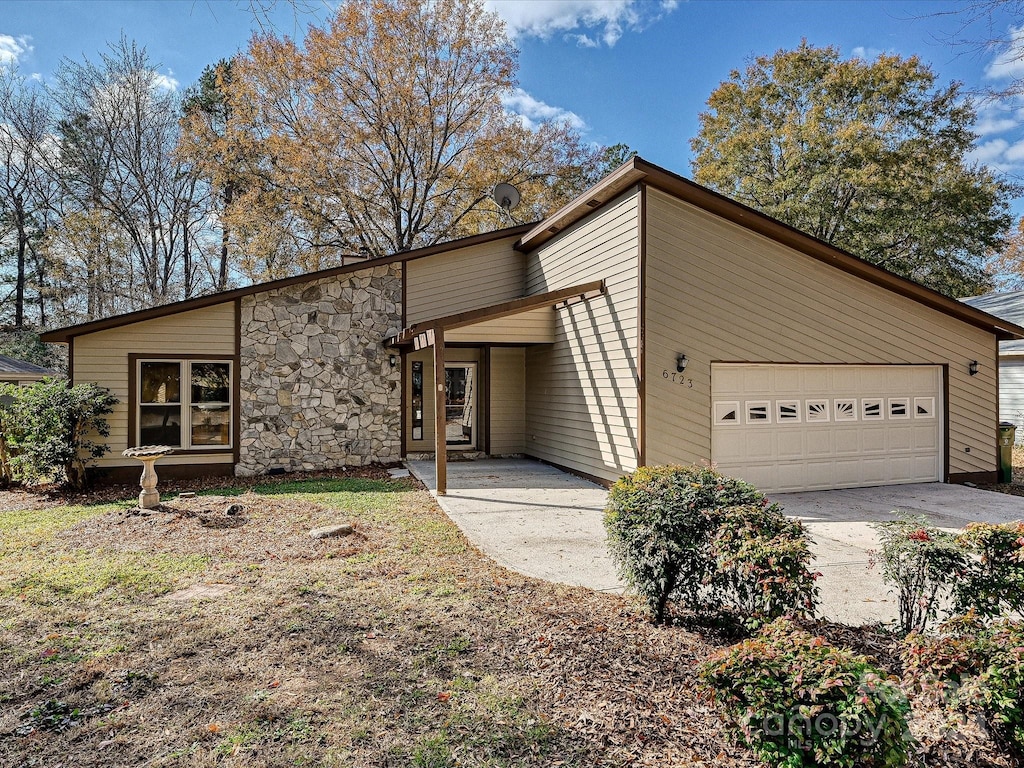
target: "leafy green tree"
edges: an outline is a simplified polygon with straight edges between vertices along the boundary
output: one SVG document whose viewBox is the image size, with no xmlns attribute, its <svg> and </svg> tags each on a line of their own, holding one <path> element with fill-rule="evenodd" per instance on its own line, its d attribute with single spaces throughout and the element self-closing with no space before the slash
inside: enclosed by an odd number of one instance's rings
<svg viewBox="0 0 1024 768">
<path fill-rule="evenodd" d="M 695 180 L 814 236 L 922 284 L 956 297 L 982 292 L 992 285 L 983 263 L 988 254 L 1000 250 L 1012 221 L 1008 203 L 1017 188 L 967 158 L 974 139 L 975 110 L 957 83 L 937 88 L 935 73 L 917 58 L 883 54 L 871 62 L 856 58 L 843 60 L 835 47 L 817 48 L 804 41 L 797 49 L 758 57 L 742 71 L 735 71 L 712 92 L 691 145 L 695 158 L 692 164 Z"/>
<path fill-rule="evenodd" d="M 63 370 L 66 364 L 56 345 L 46 344 L 40 341 L 38 333 L 30 329 L 23 328 L 19 329 L 0 330 L 0 354 L 55 370 Z"/>
<path fill-rule="evenodd" d="M 0 480 L 19 480 L 26 483 L 58 481 L 80 489 L 86 482 L 86 462 L 91 458 L 98 458 L 109 451 L 109 447 L 97 437 L 109 437 L 110 429 L 106 418 L 118 401 L 105 389 L 91 383 L 69 386 L 61 379 L 45 379 L 30 386 L 20 387 L 9 384 L 0 384 L 0 457 L 0 472 L 7 473 Z"/>
</svg>

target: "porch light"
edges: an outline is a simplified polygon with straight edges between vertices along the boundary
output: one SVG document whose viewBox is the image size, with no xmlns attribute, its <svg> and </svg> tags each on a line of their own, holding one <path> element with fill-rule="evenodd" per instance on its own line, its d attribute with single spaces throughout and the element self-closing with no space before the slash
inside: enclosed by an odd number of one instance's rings
<svg viewBox="0 0 1024 768">
<path fill-rule="evenodd" d="M 688 362 L 687 356 L 683 353 L 680 353 L 677 358 L 677 372 L 681 373 L 684 372 L 687 366 Z"/>
<path fill-rule="evenodd" d="M 969 375 L 973 376 L 977 375 L 978 371 L 978 360 L 974 360 L 969 363 L 968 369 L 969 367 Z"/>
<path fill-rule="evenodd" d="M 397 360 L 397 356 L 393 354 L 389 355 L 389 362 L 392 367 L 396 366 Z"/>
</svg>

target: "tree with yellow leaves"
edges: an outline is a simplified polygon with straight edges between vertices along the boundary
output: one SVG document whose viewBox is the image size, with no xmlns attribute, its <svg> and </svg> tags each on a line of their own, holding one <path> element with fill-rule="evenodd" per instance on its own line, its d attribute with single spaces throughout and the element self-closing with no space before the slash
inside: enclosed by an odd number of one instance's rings
<svg viewBox="0 0 1024 768">
<path fill-rule="evenodd" d="M 514 88 L 518 54 L 496 14 L 485 11 L 481 0 L 347 0 L 325 28 L 311 27 L 302 43 L 270 34 L 255 35 L 246 54 L 232 60 L 230 84 L 224 83 L 228 118 L 222 135 L 211 137 L 210 163 L 230 155 L 246 180 L 237 184 L 223 217 L 242 253 L 241 269 L 255 279 L 337 265 L 347 254 L 384 255 L 537 218 L 581 192 L 601 163 L 602 149 L 585 145 L 570 125 L 554 122 L 532 128 L 502 105 Z M 521 190 L 524 202 L 510 216 L 489 199 L 491 189 L 499 182 L 510 182 Z"/>
</svg>

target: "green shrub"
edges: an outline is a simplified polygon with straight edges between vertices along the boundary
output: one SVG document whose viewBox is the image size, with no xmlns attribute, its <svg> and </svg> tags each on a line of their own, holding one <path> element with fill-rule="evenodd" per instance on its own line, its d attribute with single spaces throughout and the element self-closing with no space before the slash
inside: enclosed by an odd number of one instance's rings
<svg viewBox="0 0 1024 768">
<path fill-rule="evenodd" d="M 720 599 L 748 618 L 748 624 L 756 625 L 787 615 L 813 615 L 817 598 L 816 575 L 807 568 L 812 558 L 805 529 L 800 521 L 788 519 L 777 505 L 747 505 L 725 509 L 718 513 L 716 529 L 710 546 L 717 560 L 714 579 Z"/>
<path fill-rule="evenodd" d="M 669 603 L 679 603 L 692 610 L 732 608 L 747 612 L 755 622 L 789 611 L 806 612 L 814 607 L 813 575 L 806 568 L 810 556 L 801 524 L 788 522 L 777 507 L 768 507 L 764 496 L 744 481 L 721 475 L 708 467 L 661 466 L 641 468 L 612 485 L 605 517 L 611 552 L 623 579 L 646 601 L 657 621 L 664 620 Z"/>
<path fill-rule="evenodd" d="M 953 586 L 953 610 L 957 613 L 974 612 L 983 618 L 992 619 L 1014 612 L 1024 613 L 1024 522 L 1001 524 L 971 523 L 955 539 L 969 557 L 964 574 L 956 580 Z"/>
<path fill-rule="evenodd" d="M 966 573 L 967 559 L 956 537 L 931 525 L 924 516 L 897 512 L 897 519 L 875 524 L 881 540 L 879 556 L 883 569 L 883 578 L 898 589 L 900 627 L 904 633 L 924 632 L 928 623 L 936 617 L 942 599 L 949 594 L 953 581 Z"/>
<path fill-rule="evenodd" d="M 822 638 L 813 636 L 783 618 L 767 626 L 760 635 L 719 652 L 701 666 L 698 674 L 713 700 L 725 710 L 728 727 L 759 759 L 772 766 L 835 766 L 845 768 L 887 768 L 907 765 L 911 738 L 906 724 L 910 706 L 894 680 L 886 678 L 867 658 L 827 644 Z"/>
<path fill-rule="evenodd" d="M 22 387 L 6 384 L 0 386 L 0 470 L 8 473 L 5 479 L 33 483 L 49 480 L 65 482 L 76 487 L 84 486 L 87 458 L 98 458 L 110 449 L 94 438 L 109 436 L 109 427 L 104 417 L 111 412 L 118 401 L 106 390 L 93 384 L 68 385 L 64 380 L 45 379 L 30 386 Z"/>
<path fill-rule="evenodd" d="M 973 615 L 944 624 L 936 637 L 913 633 L 906 639 L 903 654 L 905 682 L 911 688 L 932 694 L 950 710 L 961 715 L 980 715 L 1006 749 L 1018 759 L 1024 758 L 1024 623 L 1005 621 L 989 627 Z"/>
</svg>

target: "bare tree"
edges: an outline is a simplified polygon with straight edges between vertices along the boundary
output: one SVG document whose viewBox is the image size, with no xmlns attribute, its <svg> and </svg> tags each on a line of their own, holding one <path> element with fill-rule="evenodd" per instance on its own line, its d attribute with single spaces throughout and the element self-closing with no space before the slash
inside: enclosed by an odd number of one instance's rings
<svg viewBox="0 0 1024 768">
<path fill-rule="evenodd" d="M 49 225 L 48 210 L 52 188 L 48 171 L 47 153 L 53 151 L 51 114 L 44 94 L 12 68 L 0 68 L 0 248 L 12 254 L 14 263 L 13 292 L 13 325 L 22 329 L 27 323 L 26 308 L 30 283 L 36 283 L 39 323 L 46 324 L 45 285 L 47 269 L 36 247 Z"/>
</svg>

